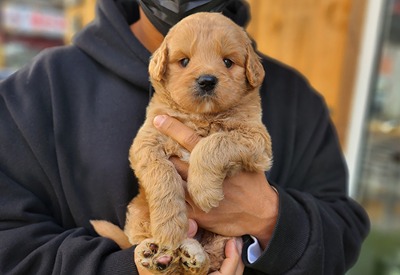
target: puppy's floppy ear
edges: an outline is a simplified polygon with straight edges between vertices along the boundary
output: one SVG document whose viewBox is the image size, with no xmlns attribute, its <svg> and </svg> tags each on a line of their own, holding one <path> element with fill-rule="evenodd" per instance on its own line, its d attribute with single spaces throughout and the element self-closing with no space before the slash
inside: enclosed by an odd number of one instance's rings
<svg viewBox="0 0 400 275">
<path fill-rule="evenodd" d="M 251 43 L 248 43 L 247 48 L 246 72 L 246 76 L 249 83 L 253 88 L 257 87 L 261 85 L 265 75 L 265 72 L 260 60 L 260 58 L 255 52 Z"/>
<path fill-rule="evenodd" d="M 161 81 L 162 80 L 167 68 L 168 56 L 167 42 L 164 40 L 160 46 L 153 54 L 150 60 L 149 69 L 149 71 L 150 77 L 157 81 Z"/>
</svg>

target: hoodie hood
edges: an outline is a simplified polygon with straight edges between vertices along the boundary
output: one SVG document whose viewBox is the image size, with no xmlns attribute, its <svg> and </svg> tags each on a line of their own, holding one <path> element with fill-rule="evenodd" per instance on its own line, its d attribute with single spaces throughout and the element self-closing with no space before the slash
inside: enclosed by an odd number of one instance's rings
<svg viewBox="0 0 400 275">
<path fill-rule="evenodd" d="M 73 44 L 75 45 L 106 68 L 129 82 L 147 89 L 148 85 L 148 72 L 147 68 L 149 59 L 151 54 L 136 38 L 130 29 L 130 25 L 139 19 L 139 13 L 137 1 L 127 0 L 98 0 L 96 10 L 96 18 L 74 37 Z"/>
<path fill-rule="evenodd" d="M 114 73 L 137 86 L 147 89 L 149 85 L 148 78 L 148 65 L 151 54 L 136 38 L 130 29 L 130 25 L 139 19 L 139 7 L 137 1 L 133 0 L 98 0 L 96 10 L 96 18 L 74 37 L 73 44 L 79 48 L 103 66 Z M 237 23 L 244 26 L 250 18 L 248 5 L 241 1 L 233 1 L 234 4 L 228 6 L 224 14 L 232 19 Z"/>
</svg>

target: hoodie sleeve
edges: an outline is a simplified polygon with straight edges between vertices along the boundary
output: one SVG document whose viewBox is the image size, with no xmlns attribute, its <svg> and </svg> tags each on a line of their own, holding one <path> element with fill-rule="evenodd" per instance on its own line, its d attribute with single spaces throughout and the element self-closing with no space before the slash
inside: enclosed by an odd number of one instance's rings
<svg viewBox="0 0 400 275">
<path fill-rule="evenodd" d="M 63 196 L 53 129 L 52 108 L 52 91 L 54 84 L 48 76 L 52 69 L 45 59 L 21 70 L 0 84 L 0 244 L 0 274 L 137 274 L 133 261 L 133 248 L 121 251 L 113 242 L 103 238 L 99 238 L 87 227 L 75 226 L 67 207 L 60 202 L 66 201 Z"/>
<path fill-rule="evenodd" d="M 273 147 L 275 158 L 273 171 L 271 171 L 271 183 L 278 189 L 280 202 L 278 221 L 272 238 L 266 249 L 255 263 L 249 264 L 245 256 L 243 259 L 247 267 L 247 274 L 266 274 L 299 274 L 328 275 L 344 274 L 357 260 L 361 245 L 369 230 L 369 220 L 363 208 L 347 196 L 347 170 L 328 111 L 321 97 L 313 91 L 303 77 L 291 77 L 286 80 L 294 85 L 285 90 L 291 90 L 287 94 L 275 99 L 271 96 L 268 100 L 275 102 L 267 108 L 279 108 L 284 109 L 285 115 L 280 111 L 281 120 L 278 126 L 272 122 L 268 123 L 272 131 Z M 272 88 L 283 90 L 282 86 L 271 84 Z M 252 242 L 248 239 L 245 243 L 245 248 Z M 274 114 L 268 117 L 273 120 Z"/>
</svg>

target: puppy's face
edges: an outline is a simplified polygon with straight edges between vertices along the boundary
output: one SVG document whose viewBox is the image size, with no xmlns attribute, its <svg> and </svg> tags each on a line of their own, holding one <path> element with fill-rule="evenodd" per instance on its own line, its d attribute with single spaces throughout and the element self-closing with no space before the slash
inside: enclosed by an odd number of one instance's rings
<svg viewBox="0 0 400 275">
<path fill-rule="evenodd" d="M 226 110 L 236 105 L 247 93 L 256 91 L 256 88 L 260 86 L 264 77 L 264 70 L 252 47 L 251 42 L 244 30 L 223 15 L 216 13 L 197 13 L 184 19 L 170 30 L 159 49 L 154 53 L 149 66 L 150 77 L 157 92 L 166 93 L 168 97 L 176 103 L 183 111 L 195 113 L 214 113 Z"/>
</svg>

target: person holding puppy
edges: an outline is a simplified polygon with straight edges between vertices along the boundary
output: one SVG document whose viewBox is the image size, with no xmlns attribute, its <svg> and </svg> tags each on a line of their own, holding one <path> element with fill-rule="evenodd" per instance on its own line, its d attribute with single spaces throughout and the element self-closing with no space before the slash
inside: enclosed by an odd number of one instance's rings
<svg viewBox="0 0 400 275">
<path fill-rule="evenodd" d="M 146 274 L 146 270 L 136 268 L 133 257 L 135 247 L 122 250 L 111 240 L 97 236 L 88 222 L 92 219 L 105 219 L 124 227 L 126 205 L 137 193 L 137 184 L 128 162 L 128 151 L 134 137 L 144 120 L 146 106 L 149 100 L 148 65 L 149 57 L 161 43 L 166 32 L 183 17 L 197 11 L 220 11 L 244 27 L 248 18 L 248 8 L 242 0 L 221 1 L 141 0 L 138 5 L 135 1 L 113 0 L 98 0 L 96 20 L 76 36 L 72 45 L 48 50 L 36 57 L 33 62 L 0 83 L 0 227 L 0 274 Z M 262 61 L 267 75 L 260 90 L 263 110 L 263 121 L 271 135 L 274 159 L 271 171 L 266 175 L 262 173 L 241 173 L 224 181 L 224 200 L 208 213 L 201 212 L 188 197 L 189 229 L 188 236 L 193 237 L 199 227 L 219 234 L 239 237 L 227 243 L 225 260 L 219 274 L 344 274 L 356 261 L 361 245 L 369 230 L 369 221 L 363 209 L 346 194 L 347 177 L 344 160 L 325 103 L 300 74 L 276 61 L 263 55 Z M 173 138 L 191 152 L 201 137 L 172 117 L 162 115 L 155 118 L 154 125 L 164 134 Z M 171 159 L 184 181 L 187 174 L 187 165 L 176 159 Z"/>
</svg>

